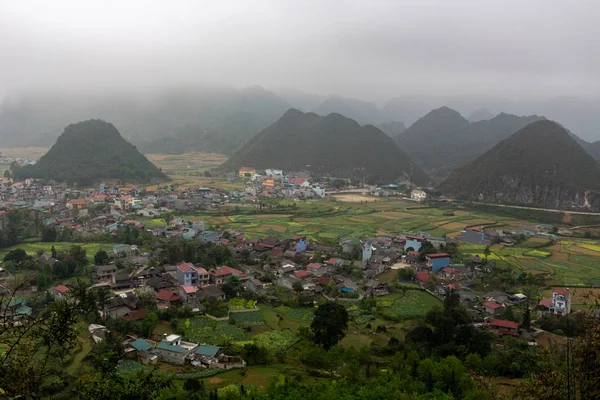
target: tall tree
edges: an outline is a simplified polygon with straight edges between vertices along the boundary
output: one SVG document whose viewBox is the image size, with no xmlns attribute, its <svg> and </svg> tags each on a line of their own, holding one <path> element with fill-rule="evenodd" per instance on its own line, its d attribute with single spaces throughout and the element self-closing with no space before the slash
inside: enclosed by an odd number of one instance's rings
<svg viewBox="0 0 600 400">
<path fill-rule="evenodd" d="M 345 335 L 345 331 L 348 327 L 348 323 L 349 317 L 346 308 L 341 304 L 334 302 L 328 302 L 320 305 L 315 312 L 315 316 L 311 324 L 311 330 L 313 331 L 315 343 L 320 344 L 327 350 L 339 342 Z"/>
</svg>

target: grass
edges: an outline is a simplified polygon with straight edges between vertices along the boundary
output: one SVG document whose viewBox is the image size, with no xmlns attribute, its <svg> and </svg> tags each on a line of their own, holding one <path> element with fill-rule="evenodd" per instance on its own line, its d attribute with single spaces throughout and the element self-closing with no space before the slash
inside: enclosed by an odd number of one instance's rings
<svg viewBox="0 0 600 400">
<path fill-rule="evenodd" d="M 385 317 L 398 320 L 424 317 L 427 312 L 437 306 L 441 306 L 441 301 L 436 297 L 424 291 L 416 290 L 408 290 L 405 295 L 401 293 L 397 293 L 385 296 L 377 297 L 377 303 L 378 313 Z"/>
<path fill-rule="evenodd" d="M 71 362 L 66 368 L 66 372 L 70 375 L 75 375 L 79 371 L 82 362 L 87 356 L 91 351 L 92 347 L 92 343 L 90 339 L 86 337 L 79 337 L 78 340 L 81 347 L 79 351 L 75 353 Z"/>
<path fill-rule="evenodd" d="M 259 311 L 253 311 L 251 312 L 246 312 L 230 313 L 230 319 L 234 321 L 238 325 L 243 327 L 260 326 L 266 324 L 261 315 Z"/>
<path fill-rule="evenodd" d="M 88 259 L 92 260 L 95 253 L 101 249 L 108 251 L 112 249 L 113 243 L 104 243 L 96 242 L 84 243 L 62 242 L 51 243 L 45 242 L 26 242 L 16 245 L 0 249 L 0 259 L 4 258 L 8 252 L 19 248 L 25 250 L 29 255 L 36 256 L 38 251 L 42 251 L 50 253 L 53 245 L 58 252 L 67 251 L 71 246 L 78 245 L 83 247 L 86 251 Z"/>
</svg>

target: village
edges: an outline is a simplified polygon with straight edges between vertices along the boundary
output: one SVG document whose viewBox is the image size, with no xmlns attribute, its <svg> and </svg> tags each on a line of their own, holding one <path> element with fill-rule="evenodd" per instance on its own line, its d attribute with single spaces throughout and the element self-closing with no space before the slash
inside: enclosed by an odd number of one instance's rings
<svg viewBox="0 0 600 400">
<path fill-rule="evenodd" d="M 314 307 L 322 300 L 340 301 L 351 306 L 365 299 L 386 298 L 400 292 L 420 291 L 430 304 L 440 303 L 449 292 L 457 293 L 473 324 L 501 335 L 519 336 L 535 345 L 536 330 L 515 323 L 514 309 L 527 314 L 531 303 L 539 316 L 545 314 L 568 315 L 571 311 L 571 295 L 568 288 L 554 290 L 550 297 L 533 304 L 526 294 L 488 290 L 474 283 L 485 281 L 485 276 L 494 274 L 495 262 L 487 259 L 487 253 L 468 257 L 459 263 L 454 263 L 460 243 L 490 246 L 493 242 L 511 246 L 526 235 L 556 240 L 552 226 L 537 226 L 515 232 L 490 229 L 467 228 L 456 238 L 434 237 L 425 232 L 411 232 L 395 235 L 379 235 L 372 237 L 341 238 L 336 245 L 316 243 L 304 234 L 285 239 L 246 237 L 242 231 L 210 227 L 201 217 L 187 218 L 178 216 L 178 212 L 216 209 L 236 198 L 259 203 L 271 197 L 307 199 L 324 197 L 327 188 L 297 174 L 289 177 L 279 170 L 267 170 L 259 176 L 254 169 L 242 168 L 238 175 L 248 180 L 245 190 L 224 190 L 204 188 L 178 190 L 174 188 L 153 191 L 137 188 L 122 190 L 117 183 L 104 183 L 96 190 L 78 190 L 51 182 L 42 185 L 32 180 L 12 183 L 5 179 L 0 182 L 0 225 L 11 208 L 39 213 L 45 226 L 55 232 L 67 230 L 84 235 L 103 235 L 115 241 L 125 233 L 132 237 L 148 236 L 153 248 L 124 243 L 113 243 L 103 259 L 104 264 L 89 267 L 90 291 L 102 292 L 107 301 L 97 310 L 99 319 L 89 325 L 89 333 L 95 342 L 101 342 L 109 330 L 106 320 L 121 320 L 134 323 L 144 321 L 149 313 L 171 309 L 188 310 L 190 316 L 201 316 L 218 321 L 234 321 L 236 313 L 258 313 L 258 303 L 280 305 L 290 301 L 288 296 L 281 297 L 282 292 L 292 295 L 301 306 Z M 243 368 L 247 363 L 239 354 L 227 355 L 217 341 L 201 343 L 187 341 L 181 334 L 143 335 L 133 332 L 121 332 L 127 339 L 122 343 L 126 357 L 145 365 L 160 362 L 209 369 Z M 26 282 L 12 297 L 6 297 L 17 284 L 11 272 L 15 267 L 0 267 L 0 287 L 3 291 L 2 314 L 11 321 L 26 318 L 32 311 L 25 299 L 38 288 Z M 169 244 L 182 240 L 190 241 L 200 247 L 216 246 L 227 249 L 236 265 L 206 265 L 186 259 L 165 258 Z M 46 289 L 48 295 L 56 299 L 68 298 L 73 285 L 66 282 Z M 43 267 L 57 264 L 59 255 L 42 252 L 33 260 Z M 142 221 L 149 218 L 165 216 L 164 226 L 147 228 Z M 415 189 L 409 192 L 414 201 L 425 201 L 426 195 L 423 190 Z M 230 306 L 239 297 L 252 302 L 251 306 L 238 309 Z M 381 196 L 396 188 L 391 186 L 374 190 L 374 195 Z M 508 308 L 512 318 L 502 319 Z"/>
</svg>

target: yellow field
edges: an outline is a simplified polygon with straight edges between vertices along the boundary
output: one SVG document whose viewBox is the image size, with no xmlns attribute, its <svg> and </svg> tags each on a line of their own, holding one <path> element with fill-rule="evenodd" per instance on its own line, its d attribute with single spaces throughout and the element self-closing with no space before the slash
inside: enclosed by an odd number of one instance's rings
<svg viewBox="0 0 600 400">
<path fill-rule="evenodd" d="M 49 148 L 41 147 L 17 147 L 15 148 L 0 148 L 0 153 L 7 157 L 14 158 L 39 158 L 47 152 Z"/>
<path fill-rule="evenodd" d="M 377 197 L 357 194 L 341 194 L 332 196 L 334 198 L 338 201 L 347 202 L 371 202 L 376 201 L 381 199 Z"/>
<path fill-rule="evenodd" d="M 600 252 L 600 247 L 599 245 L 587 244 L 579 244 L 578 246 L 586 249 L 591 250 L 595 252 Z"/>
</svg>

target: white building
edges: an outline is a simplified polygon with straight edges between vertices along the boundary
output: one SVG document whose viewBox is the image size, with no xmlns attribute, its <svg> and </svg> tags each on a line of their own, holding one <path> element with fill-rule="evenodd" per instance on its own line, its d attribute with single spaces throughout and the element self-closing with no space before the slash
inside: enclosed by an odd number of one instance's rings
<svg viewBox="0 0 600 400">
<path fill-rule="evenodd" d="M 411 191 L 411 199 L 413 200 L 420 201 L 424 201 L 427 197 L 427 193 L 421 190 L 416 189 Z"/>
<path fill-rule="evenodd" d="M 552 310 L 554 314 L 563 315 L 568 315 L 571 311 L 571 299 L 570 294 L 568 288 L 554 288 L 552 295 Z"/>
</svg>

